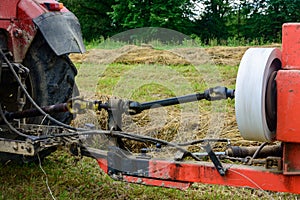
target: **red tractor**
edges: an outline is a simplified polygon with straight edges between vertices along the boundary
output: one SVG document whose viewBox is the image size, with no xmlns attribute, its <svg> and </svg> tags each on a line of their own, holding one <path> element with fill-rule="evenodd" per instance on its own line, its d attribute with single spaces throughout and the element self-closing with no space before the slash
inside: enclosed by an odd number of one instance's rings
<svg viewBox="0 0 300 200">
<path fill-rule="evenodd" d="M 42 106 L 65 102 L 72 97 L 72 93 L 77 91 L 74 82 L 74 78 L 77 72 L 75 67 L 67 55 L 72 52 L 85 52 L 79 23 L 76 17 L 61 4 L 54 0 L 2 0 L 0 4 L 0 45 L 1 53 L 6 56 L 0 55 L 0 101 L 2 109 L 9 112 L 20 111 L 33 107 L 20 87 L 17 81 L 14 77 L 15 72 L 30 95 L 38 105 Z M 72 114 L 66 113 L 53 115 L 55 119 L 68 124 L 72 119 Z M 0 153 L 0 161 L 20 159 L 25 157 L 9 153 Z M 2 135 L 0 139 L 22 140 L 21 136 L 12 132 Z M 41 123 L 42 118 L 36 117 L 26 121 L 32 123 L 37 124 Z M 48 154 L 51 148 L 43 150 L 43 153 Z M 4 60 L 8 58 L 9 64 Z M 12 67 L 14 72 L 9 68 Z"/>
</svg>

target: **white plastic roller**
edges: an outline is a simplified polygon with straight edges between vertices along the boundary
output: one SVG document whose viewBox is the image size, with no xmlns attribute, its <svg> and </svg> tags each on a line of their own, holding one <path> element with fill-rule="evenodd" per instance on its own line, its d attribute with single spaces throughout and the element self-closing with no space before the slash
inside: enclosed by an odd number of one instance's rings
<svg viewBox="0 0 300 200">
<path fill-rule="evenodd" d="M 239 68 L 236 82 L 235 101 L 235 107 L 237 124 L 241 134 L 244 139 L 258 141 L 273 141 L 275 138 L 276 131 L 269 129 L 266 118 L 266 90 L 269 78 L 273 71 L 277 71 L 281 66 L 281 53 L 279 49 L 273 48 L 251 48 L 247 50 L 242 59 Z"/>
</svg>

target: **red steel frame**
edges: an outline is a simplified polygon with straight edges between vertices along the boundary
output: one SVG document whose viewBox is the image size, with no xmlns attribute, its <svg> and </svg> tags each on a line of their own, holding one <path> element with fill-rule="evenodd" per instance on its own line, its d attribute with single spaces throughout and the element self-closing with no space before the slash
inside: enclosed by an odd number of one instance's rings
<svg viewBox="0 0 300 200">
<path fill-rule="evenodd" d="M 189 163 L 185 162 L 176 162 L 161 160 L 156 160 L 154 161 L 150 161 L 149 166 L 149 177 L 143 177 L 123 175 L 121 179 L 128 182 L 150 185 L 168 187 L 173 188 L 186 189 L 194 182 L 210 184 L 214 184 L 231 186 L 246 187 L 279 192 L 287 192 L 300 194 L 300 176 L 296 175 L 285 175 L 279 172 L 267 170 L 263 167 L 255 167 L 239 165 L 224 164 L 224 168 L 228 168 L 225 176 L 220 176 L 218 172 L 212 163 L 204 162 L 199 162 L 197 163 L 193 162 Z M 99 157 L 98 162 L 103 171 L 107 173 L 108 171 L 107 159 Z"/>
<path fill-rule="evenodd" d="M 300 23 L 289 23 L 283 25 L 282 54 L 282 68 L 278 73 L 276 80 L 277 86 L 277 116 L 277 140 L 282 142 L 283 147 L 282 170 L 267 169 L 263 167 L 259 167 L 240 165 L 222 164 L 227 171 L 222 177 L 212 163 L 204 162 L 180 162 L 161 160 L 154 160 L 150 159 L 147 168 L 147 175 L 134 175 L 122 174 L 118 179 L 130 182 L 150 185 L 179 188 L 184 189 L 194 182 L 225 185 L 232 186 L 246 187 L 279 192 L 300 193 L 300 123 L 298 123 L 300 112 L 300 32 Z M 109 166 L 107 154 L 97 158 L 100 167 L 107 173 L 109 173 Z"/>
</svg>

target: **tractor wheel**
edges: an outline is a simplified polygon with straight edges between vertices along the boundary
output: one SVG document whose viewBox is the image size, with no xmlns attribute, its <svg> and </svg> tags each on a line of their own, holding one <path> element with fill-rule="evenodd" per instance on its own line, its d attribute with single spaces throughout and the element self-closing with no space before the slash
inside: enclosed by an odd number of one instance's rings
<svg viewBox="0 0 300 200">
<path fill-rule="evenodd" d="M 75 85 L 75 81 L 74 79 L 77 73 L 77 71 L 74 65 L 67 55 L 57 56 L 44 39 L 41 34 L 38 33 L 25 58 L 23 64 L 25 67 L 29 68 L 30 72 L 29 83 L 33 99 L 41 106 L 52 105 L 58 103 L 66 102 L 70 97 L 78 95 L 78 91 Z M 73 118 L 72 114 L 68 112 L 62 113 L 53 115 L 53 117 L 60 121 L 64 123 L 69 124 Z M 40 123 L 42 118 L 36 118 L 32 120 L 35 123 Z M 74 90 L 76 94 L 72 94 Z"/>
<path fill-rule="evenodd" d="M 67 55 L 57 56 L 45 40 L 40 32 L 38 32 L 30 47 L 22 64 L 30 70 L 29 77 L 27 79 L 26 86 L 28 91 L 37 104 L 41 106 L 52 105 L 58 103 L 66 102 L 70 97 L 78 95 L 78 90 L 75 84 L 75 78 L 77 71 L 74 65 Z M 10 161 L 20 163 L 36 161 L 38 158 L 37 156 L 31 157 L 26 157 L 19 155 L 4 153 L 0 153 L 0 162 L 5 162 Z M 72 114 L 68 112 L 51 115 L 57 120 L 64 123 L 69 124 L 73 118 Z M 55 124 L 46 120 L 43 121 L 43 117 L 28 118 L 28 123 L 39 124 L 43 123 L 56 125 Z M 49 148 L 39 153 L 41 159 L 57 149 L 55 148 Z M 5 106 L 11 111 L 16 110 L 16 105 L 12 106 L 11 103 Z M 26 109 L 32 107 L 27 99 L 25 107 Z"/>
</svg>

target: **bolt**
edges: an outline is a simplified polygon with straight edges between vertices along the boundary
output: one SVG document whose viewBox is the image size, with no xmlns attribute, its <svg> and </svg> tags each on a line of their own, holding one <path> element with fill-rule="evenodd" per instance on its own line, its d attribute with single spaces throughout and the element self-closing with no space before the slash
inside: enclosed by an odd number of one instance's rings
<svg viewBox="0 0 300 200">
<path fill-rule="evenodd" d="M 162 144 L 158 143 L 156 144 L 156 148 L 161 149 L 161 145 Z"/>
<path fill-rule="evenodd" d="M 13 148 L 16 152 L 18 149 L 18 145 L 16 143 L 14 146 L 13 144 Z"/>
<path fill-rule="evenodd" d="M 30 147 L 26 147 L 27 152 L 31 153 L 32 149 Z"/>
<path fill-rule="evenodd" d="M 146 156 L 147 154 L 148 149 L 146 148 L 142 148 L 141 150 L 141 154 L 142 156 Z"/>
<path fill-rule="evenodd" d="M 16 38 L 18 38 L 22 36 L 23 34 L 22 30 L 18 29 L 15 29 L 13 33 Z"/>
</svg>

